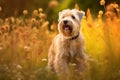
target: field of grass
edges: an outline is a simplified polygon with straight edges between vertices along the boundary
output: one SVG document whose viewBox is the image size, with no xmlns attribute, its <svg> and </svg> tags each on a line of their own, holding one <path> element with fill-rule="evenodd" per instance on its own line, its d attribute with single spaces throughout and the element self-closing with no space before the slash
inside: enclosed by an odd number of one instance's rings
<svg viewBox="0 0 120 80">
<path fill-rule="evenodd" d="M 57 23 L 53 22 L 52 26 L 51 24 L 50 26 L 50 30 L 48 27 L 50 22 L 46 20 L 46 14 L 44 14 L 42 8 L 37 9 L 39 10 L 34 10 L 32 13 L 31 17 L 27 17 L 28 11 L 26 10 L 23 11 L 23 16 L 19 17 L 9 17 L 4 19 L 0 19 L 0 80 L 58 80 L 57 76 L 51 74 L 47 72 L 46 68 L 47 62 L 47 57 L 48 49 L 54 36 L 58 33 L 57 28 Z M 119 33 L 120 25 L 120 5 L 119 7 L 117 3 L 112 3 L 106 6 L 102 3 L 100 4 L 107 8 L 105 8 L 105 11 L 100 10 L 98 13 L 98 17 L 94 19 L 92 18 L 93 14 L 92 15 L 89 9 L 88 9 L 85 16 L 82 21 L 82 27 L 81 32 L 83 33 L 85 40 L 86 49 L 86 53 L 89 57 L 88 63 L 90 64 L 89 75 L 85 77 L 90 80 L 120 80 L 120 31 Z M 103 1 L 105 0 L 100 0 Z"/>
</svg>

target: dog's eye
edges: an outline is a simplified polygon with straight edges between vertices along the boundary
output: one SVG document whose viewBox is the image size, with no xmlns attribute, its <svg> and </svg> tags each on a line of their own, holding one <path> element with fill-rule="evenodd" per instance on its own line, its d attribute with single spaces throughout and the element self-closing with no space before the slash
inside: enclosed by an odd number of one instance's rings
<svg viewBox="0 0 120 80">
<path fill-rule="evenodd" d="M 72 19 L 75 19 L 75 16 L 72 15 L 72 17 L 71 15 Z"/>
</svg>

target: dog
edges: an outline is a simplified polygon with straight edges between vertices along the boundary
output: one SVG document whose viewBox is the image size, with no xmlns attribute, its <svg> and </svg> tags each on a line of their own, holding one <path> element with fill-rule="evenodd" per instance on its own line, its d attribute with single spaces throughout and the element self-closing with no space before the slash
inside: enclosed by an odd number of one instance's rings
<svg viewBox="0 0 120 80">
<path fill-rule="evenodd" d="M 80 11 L 76 9 L 66 9 L 64 10 L 60 12 L 59 11 L 58 28 L 59 34 L 54 38 L 51 45 L 49 49 L 48 58 L 48 69 L 52 71 L 53 71 L 59 75 L 65 76 L 66 77 L 67 73 L 68 75 L 70 71 L 69 66 L 70 63 L 75 64 L 74 67 L 75 65 L 75 72 L 80 73 L 84 71 L 85 69 L 85 64 L 86 56 L 85 52 L 84 39 L 81 32 L 80 31 L 81 25 L 81 21 L 83 17 L 86 14 L 82 11 Z"/>
</svg>

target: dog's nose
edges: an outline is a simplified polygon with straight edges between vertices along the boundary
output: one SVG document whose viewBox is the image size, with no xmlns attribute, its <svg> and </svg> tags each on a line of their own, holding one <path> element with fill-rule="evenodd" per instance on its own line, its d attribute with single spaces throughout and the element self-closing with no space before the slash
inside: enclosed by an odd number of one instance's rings
<svg viewBox="0 0 120 80">
<path fill-rule="evenodd" d="M 65 25 L 66 24 L 69 22 L 66 20 L 63 21 Z"/>
</svg>

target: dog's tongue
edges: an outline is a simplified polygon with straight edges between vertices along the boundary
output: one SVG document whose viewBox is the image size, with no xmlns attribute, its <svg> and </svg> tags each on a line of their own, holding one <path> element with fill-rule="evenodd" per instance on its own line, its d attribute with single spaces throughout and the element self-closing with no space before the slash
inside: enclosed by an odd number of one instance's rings
<svg viewBox="0 0 120 80">
<path fill-rule="evenodd" d="M 69 30 L 69 27 L 65 27 L 65 30 Z"/>
<path fill-rule="evenodd" d="M 66 25 L 64 29 L 67 30 L 71 29 L 70 28 L 70 27 Z"/>
</svg>

